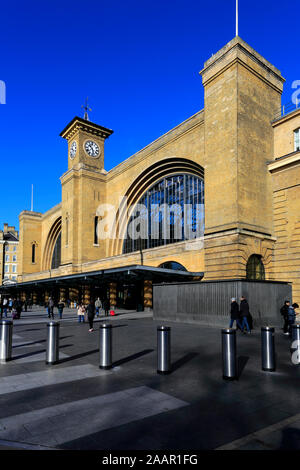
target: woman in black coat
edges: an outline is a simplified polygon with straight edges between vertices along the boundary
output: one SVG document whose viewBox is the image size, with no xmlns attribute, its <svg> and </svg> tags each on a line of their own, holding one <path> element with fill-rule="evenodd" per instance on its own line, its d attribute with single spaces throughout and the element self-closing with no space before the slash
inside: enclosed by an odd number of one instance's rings
<svg viewBox="0 0 300 470">
<path fill-rule="evenodd" d="M 87 309 L 88 319 L 90 328 L 89 331 L 90 332 L 94 331 L 93 324 L 93 322 L 95 314 L 95 305 L 92 301 L 88 304 Z"/>
<path fill-rule="evenodd" d="M 229 328 L 232 328 L 235 320 L 236 322 L 237 327 L 241 329 L 242 331 L 242 326 L 239 320 L 239 306 L 235 298 L 232 298 L 231 301 L 231 318 Z"/>
</svg>

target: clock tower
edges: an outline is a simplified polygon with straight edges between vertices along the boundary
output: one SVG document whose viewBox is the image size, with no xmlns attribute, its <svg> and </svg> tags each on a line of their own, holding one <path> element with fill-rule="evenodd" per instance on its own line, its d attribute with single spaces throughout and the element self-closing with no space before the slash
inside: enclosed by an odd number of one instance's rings
<svg viewBox="0 0 300 470">
<path fill-rule="evenodd" d="M 68 141 L 68 171 L 72 168 L 78 168 L 82 166 L 92 169 L 103 170 L 104 168 L 104 145 L 105 139 L 109 137 L 113 132 L 113 131 L 82 118 L 76 116 L 65 128 L 59 135 Z"/>
</svg>

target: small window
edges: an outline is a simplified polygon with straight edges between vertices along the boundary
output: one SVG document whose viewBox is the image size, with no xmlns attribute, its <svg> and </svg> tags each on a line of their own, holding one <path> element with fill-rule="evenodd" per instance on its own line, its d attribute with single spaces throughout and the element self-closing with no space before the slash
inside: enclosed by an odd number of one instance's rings
<svg viewBox="0 0 300 470">
<path fill-rule="evenodd" d="M 67 216 L 65 220 L 66 222 L 66 245 L 68 245 L 69 237 L 69 220 Z"/>
<path fill-rule="evenodd" d="M 35 244 L 33 244 L 32 247 L 32 263 L 35 263 Z"/>
<path fill-rule="evenodd" d="M 8 273 L 9 271 L 9 267 L 7 264 L 5 267 L 5 273 Z"/>
<path fill-rule="evenodd" d="M 300 149 L 300 128 L 294 131 L 294 151 L 299 151 Z"/>
<path fill-rule="evenodd" d="M 5 257 L 5 261 L 8 262 L 10 261 L 10 259 L 9 255 L 6 255 Z"/>
<path fill-rule="evenodd" d="M 12 276 L 12 280 L 16 280 L 18 278 L 16 276 Z"/>
<path fill-rule="evenodd" d="M 15 273 L 17 272 L 16 267 L 16 265 L 13 265 L 12 268 L 12 272 Z"/>
<path fill-rule="evenodd" d="M 13 251 L 16 252 L 17 247 L 15 246 L 13 246 Z"/>
<path fill-rule="evenodd" d="M 97 245 L 98 245 L 98 219 L 97 215 L 94 219 L 94 244 Z"/>
<path fill-rule="evenodd" d="M 258 255 L 254 254 L 249 257 L 246 268 L 246 275 L 247 279 L 252 280 L 265 280 L 265 271 L 261 255 Z"/>
<path fill-rule="evenodd" d="M 7 245 L 6 244 L 5 251 L 9 251 L 9 246 Z"/>
<path fill-rule="evenodd" d="M 17 259 L 16 255 L 13 255 L 13 262 L 16 262 L 17 260 Z"/>
</svg>

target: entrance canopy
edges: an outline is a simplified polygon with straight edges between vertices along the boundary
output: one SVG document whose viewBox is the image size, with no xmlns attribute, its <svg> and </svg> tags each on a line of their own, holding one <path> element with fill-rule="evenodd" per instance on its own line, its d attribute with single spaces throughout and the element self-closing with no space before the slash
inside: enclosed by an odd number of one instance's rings
<svg viewBox="0 0 300 470">
<path fill-rule="evenodd" d="M 156 283 L 167 282 L 176 282 L 197 280 L 201 280 L 204 276 L 204 272 L 192 272 L 169 269 L 148 266 L 136 265 L 121 267 L 102 270 L 49 278 L 8 285 L 0 287 L 0 294 L 16 293 L 22 291 L 42 289 L 48 289 L 74 287 L 85 285 L 97 286 L 103 283 L 112 282 L 132 282 L 144 280 L 151 280 Z"/>
</svg>

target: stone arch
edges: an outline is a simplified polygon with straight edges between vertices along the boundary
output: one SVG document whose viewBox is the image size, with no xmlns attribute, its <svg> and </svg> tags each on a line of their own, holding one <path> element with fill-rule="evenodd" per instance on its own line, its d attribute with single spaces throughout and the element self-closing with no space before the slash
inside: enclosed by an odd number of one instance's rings
<svg viewBox="0 0 300 470">
<path fill-rule="evenodd" d="M 62 219 L 60 215 L 55 221 L 52 225 L 48 234 L 45 246 L 42 266 L 42 270 L 50 270 L 51 268 L 52 257 L 53 251 L 59 235 L 61 233 L 62 223 Z"/>
<path fill-rule="evenodd" d="M 199 177 L 204 180 L 204 168 L 194 161 L 183 158 L 171 157 L 159 161 L 150 166 L 146 169 L 134 180 L 125 193 L 124 203 L 120 205 L 116 213 L 115 222 L 113 229 L 115 236 L 110 242 L 109 247 L 110 256 L 114 256 L 122 253 L 123 241 L 124 233 L 126 232 L 127 226 L 130 216 L 130 211 L 133 206 L 138 203 L 143 194 L 152 186 L 163 178 L 182 173 L 188 174 Z"/>
</svg>

